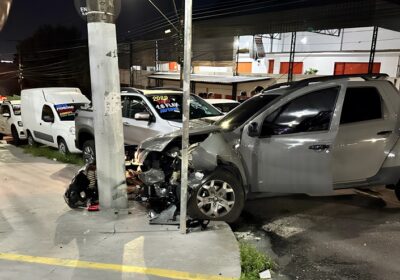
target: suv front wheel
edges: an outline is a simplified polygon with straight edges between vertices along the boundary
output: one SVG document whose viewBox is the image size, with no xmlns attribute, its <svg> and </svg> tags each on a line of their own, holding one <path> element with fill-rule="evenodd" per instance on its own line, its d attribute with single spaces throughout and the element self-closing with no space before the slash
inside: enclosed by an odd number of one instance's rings
<svg viewBox="0 0 400 280">
<path fill-rule="evenodd" d="M 193 218 L 231 222 L 234 222 L 239 217 L 244 205 L 244 194 L 243 189 L 239 181 L 235 176 L 235 175 L 224 169 L 216 170 L 216 171 L 207 178 L 205 182 L 194 190 L 188 202 L 188 213 Z"/>
<path fill-rule="evenodd" d="M 82 147 L 83 157 L 85 163 L 94 163 L 95 161 L 96 156 L 95 153 L 95 145 L 94 140 L 88 140 L 86 141 L 85 141 Z"/>
</svg>

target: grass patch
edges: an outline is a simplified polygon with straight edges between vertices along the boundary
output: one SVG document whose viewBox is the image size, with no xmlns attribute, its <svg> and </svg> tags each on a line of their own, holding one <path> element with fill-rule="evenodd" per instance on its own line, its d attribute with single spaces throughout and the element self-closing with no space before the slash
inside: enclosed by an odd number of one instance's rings
<svg viewBox="0 0 400 280">
<path fill-rule="evenodd" d="M 43 157 L 60 162 L 79 165 L 81 166 L 84 165 L 84 162 L 81 155 L 79 154 L 70 154 L 64 155 L 58 152 L 58 150 L 45 146 L 24 146 L 22 147 L 24 151 L 24 152 L 32 155 L 38 157 Z"/>
<path fill-rule="evenodd" d="M 259 279 L 259 273 L 263 271 L 268 269 L 272 269 L 276 268 L 275 262 L 264 254 L 260 252 L 252 245 L 244 241 L 240 241 L 239 244 L 240 248 L 241 262 L 241 266 L 242 274 L 240 280 L 255 280 Z"/>
</svg>

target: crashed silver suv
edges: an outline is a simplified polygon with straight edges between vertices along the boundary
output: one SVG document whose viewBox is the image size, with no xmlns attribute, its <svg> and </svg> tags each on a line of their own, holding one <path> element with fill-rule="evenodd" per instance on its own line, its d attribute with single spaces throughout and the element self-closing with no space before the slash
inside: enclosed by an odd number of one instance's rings
<svg viewBox="0 0 400 280">
<path fill-rule="evenodd" d="M 316 195 L 333 194 L 334 190 L 345 188 L 369 188 L 379 185 L 385 185 L 395 190 L 399 195 L 400 163 L 399 119 L 400 97 L 398 90 L 382 75 L 374 76 L 359 76 L 358 80 L 350 76 L 341 76 L 313 78 L 293 83 L 289 85 L 278 85 L 246 101 L 215 124 L 191 131 L 190 136 L 190 167 L 188 212 L 193 218 L 233 221 L 240 215 L 246 199 L 261 193 L 277 194 L 300 193 Z M 149 139 L 142 143 L 136 157 L 142 182 L 153 189 L 155 196 L 164 196 L 173 203 L 173 195 L 179 198 L 180 170 L 180 132 Z"/>
</svg>

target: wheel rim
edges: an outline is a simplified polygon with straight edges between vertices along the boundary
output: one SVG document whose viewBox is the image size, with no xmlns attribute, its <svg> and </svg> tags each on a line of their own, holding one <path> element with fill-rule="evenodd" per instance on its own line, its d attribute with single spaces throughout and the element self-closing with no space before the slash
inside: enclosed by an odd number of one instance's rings
<svg viewBox="0 0 400 280">
<path fill-rule="evenodd" d="M 197 193 L 197 206 L 201 212 L 209 217 L 213 218 L 217 218 L 222 217 L 226 215 L 231 211 L 234 206 L 235 202 L 235 194 L 233 189 L 229 183 L 219 180 L 210 180 L 204 184 L 200 187 Z"/>
<path fill-rule="evenodd" d="M 83 152 L 83 157 L 85 162 L 88 163 L 93 163 L 94 161 L 95 156 L 92 147 L 88 146 L 85 146 Z"/>
<path fill-rule="evenodd" d="M 32 146 L 34 145 L 34 141 L 32 136 L 30 134 L 28 137 L 28 143 L 31 147 Z"/>
<path fill-rule="evenodd" d="M 59 152 L 65 155 L 66 153 L 66 147 L 64 143 L 62 142 L 60 142 L 59 145 Z"/>
</svg>

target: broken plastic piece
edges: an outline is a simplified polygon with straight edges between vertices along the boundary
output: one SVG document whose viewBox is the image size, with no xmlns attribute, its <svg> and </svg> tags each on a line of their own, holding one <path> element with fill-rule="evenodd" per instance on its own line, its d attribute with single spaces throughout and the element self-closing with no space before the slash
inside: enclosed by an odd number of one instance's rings
<svg viewBox="0 0 400 280">
<path fill-rule="evenodd" d="M 156 183 L 164 182 L 165 181 L 165 177 L 164 172 L 160 169 L 151 169 L 147 171 L 140 174 L 139 175 L 139 179 L 144 183 L 150 186 Z"/>
<path fill-rule="evenodd" d="M 175 205 L 170 205 L 167 209 L 163 211 L 158 215 L 153 218 L 150 219 L 150 224 L 167 225 L 179 225 L 179 221 L 180 220 L 176 219 L 175 215 L 177 208 Z"/>
<path fill-rule="evenodd" d="M 270 270 L 266 270 L 260 273 L 259 274 L 260 279 L 270 279 L 272 278 Z"/>
</svg>

